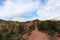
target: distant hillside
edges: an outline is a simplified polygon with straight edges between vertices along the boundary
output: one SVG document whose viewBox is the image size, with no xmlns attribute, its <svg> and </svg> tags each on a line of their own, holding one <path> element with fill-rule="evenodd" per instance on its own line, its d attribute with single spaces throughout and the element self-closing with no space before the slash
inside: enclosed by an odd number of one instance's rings
<svg viewBox="0 0 60 40">
<path fill-rule="evenodd" d="M 13 21 L 9 21 L 1 20 L 0 18 L 0 40 L 28 40 L 30 35 L 31 35 L 31 32 L 36 29 L 35 28 L 39 29 L 38 30 L 38 31 L 46 33 L 49 35 L 53 36 L 55 33 L 59 33 L 60 35 L 60 21 L 52 20 L 54 21 L 50 20 L 47 20 L 43 21 L 39 20 L 35 20 L 24 22 Z M 26 35 L 24 38 L 25 33 Z"/>
</svg>

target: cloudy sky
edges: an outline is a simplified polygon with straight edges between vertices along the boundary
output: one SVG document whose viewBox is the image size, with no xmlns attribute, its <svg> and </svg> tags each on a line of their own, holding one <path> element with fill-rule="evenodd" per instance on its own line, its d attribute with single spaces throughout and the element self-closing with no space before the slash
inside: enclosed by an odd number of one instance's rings
<svg viewBox="0 0 60 40">
<path fill-rule="evenodd" d="M 25 21 L 37 19 L 44 20 L 53 18 L 57 20 L 60 20 L 60 0 L 0 0 L 0 19 L 8 20 L 21 21 Z"/>
</svg>

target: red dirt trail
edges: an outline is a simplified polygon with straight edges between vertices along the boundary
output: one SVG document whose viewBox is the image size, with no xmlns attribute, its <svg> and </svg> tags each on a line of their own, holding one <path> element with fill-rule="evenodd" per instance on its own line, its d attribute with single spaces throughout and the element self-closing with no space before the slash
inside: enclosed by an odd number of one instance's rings
<svg viewBox="0 0 60 40">
<path fill-rule="evenodd" d="M 29 40 L 49 40 L 47 35 L 46 34 L 39 31 L 38 30 L 36 26 L 37 24 L 35 22 L 35 30 L 33 31 L 32 32 L 30 36 Z"/>
<path fill-rule="evenodd" d="M 31 40 L 49 40 L 47 35 L 43 33 L 36 30 L 34 30 L 31 34 L 30 38 L 28 39 Z"/>
<path fill-rule="evenodd" d="M 47 34 L 45 33 L 41 33 L 43 32 L 38 31 L 37 27 L 37 23 L 35 21 L 35 31 L 34 29 L 31 33 L 31 35 L 30 35 L 28 40 L 49 40 L 49 38 Z M 56 40 L 60 40 L 60 37 L 56 37 Z M 26 34 L 25 37 L 27 36 Z"/>
</svg>

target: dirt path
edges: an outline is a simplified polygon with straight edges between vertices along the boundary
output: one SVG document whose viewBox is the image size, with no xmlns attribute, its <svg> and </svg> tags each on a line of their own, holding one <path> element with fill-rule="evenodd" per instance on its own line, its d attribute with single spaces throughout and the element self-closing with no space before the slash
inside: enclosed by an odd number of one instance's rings
<svg viewBox="0 0 60 40">
<path fill-rule="evenodd" d="M 37 24 L 37 22 L 34 23 L 35 27 L 35 30 L 32 31 L 30 37 L 29 35 L 29 40 L 49 40 L 48 35 L 45 33 L 41 33 L 43 32 L 38 31 Z M 56 37 L 56 40 L 60 40 L 60 38 L 58 37 Z"/>
<path fill-rule="evenodd" d="M 37 25 L 35 22 L 35 29 L 31 34 L 29 40 L 49 40 L 47 35 L 46 34 L 39 31 L 38 32 Z"/>
<path fill-rule="evenodd" d="M 31 35 L 29 39 L 30 40 L 48 40 L 48 39 L 47 35 L 36 30 L 34 30 Z"/>
<path fill-rule="evenodd" d="M 56 40 L 60 40 L 60 37 L 59 37 L 55 35 L 56 39 Z"/>
<path fill-rule="evenodd" d="M 57 40 L 60 40 L 60 37 L 56 37 Z"/>
</svg>

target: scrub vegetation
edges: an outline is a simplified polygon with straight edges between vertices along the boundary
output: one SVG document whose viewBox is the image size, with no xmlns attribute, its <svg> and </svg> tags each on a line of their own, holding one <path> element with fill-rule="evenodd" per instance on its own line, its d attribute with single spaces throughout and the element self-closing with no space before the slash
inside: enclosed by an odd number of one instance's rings
<svg viewBox="0 0 60 40">
<path fill-rule="evenodd" d="M 36 20 L 25 22 L 12 21 L 10 21 L 0 20 L 0 40 L 28 40 L 28 38 L 24 38 L 23 35 L 27 34 L 27 37 L 30 36 L 32 31 L 35 30 L 35 24 L 33 23 L 37 22 L 37 25 L 38 31 L 44 32 L 48 34 L 50 38 L 48 39 L 53 40 L 55 40 L 54 35 L 54 34 L 58 33 L 56 34 L 60 34 L 60 21 L 54 21 L 48 20 L 44 21 Z M 30 26 L 29 27 L 29 25 L 30 25 Z"/>
</svg>

